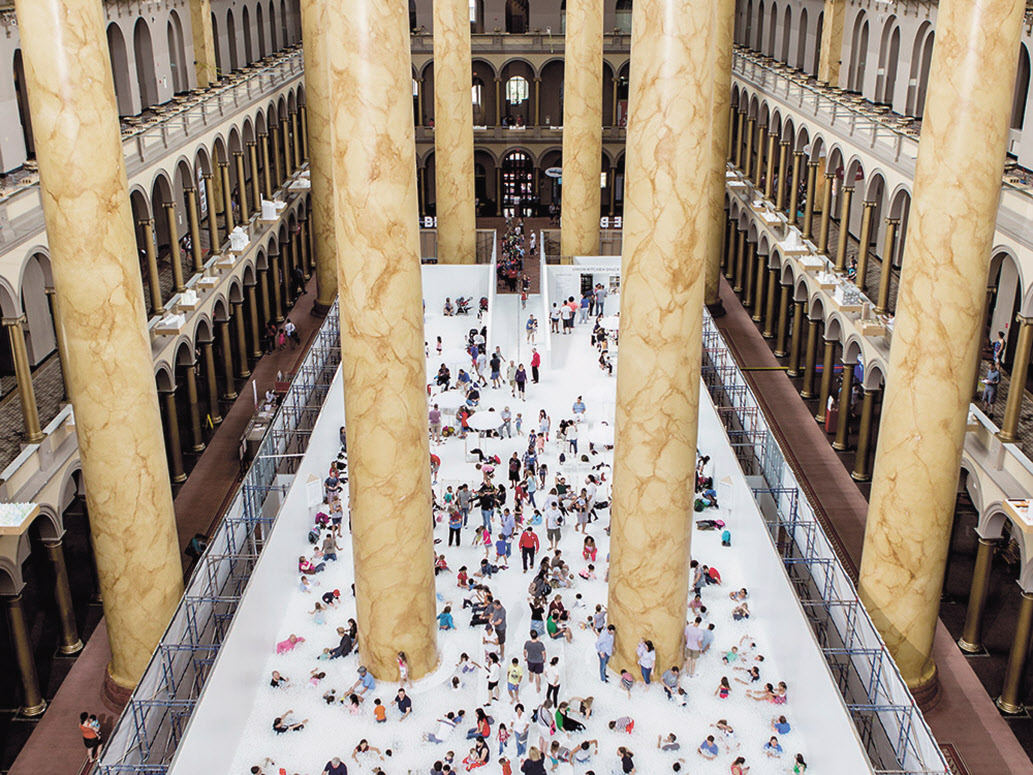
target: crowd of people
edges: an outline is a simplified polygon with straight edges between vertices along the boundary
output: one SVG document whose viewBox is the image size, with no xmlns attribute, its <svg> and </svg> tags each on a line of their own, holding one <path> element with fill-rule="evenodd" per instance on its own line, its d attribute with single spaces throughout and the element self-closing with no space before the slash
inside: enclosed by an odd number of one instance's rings
<svg viewBox="0 0 1033 775">
<path fill-rule="evenodd" d="M 612 445 L 579 444 L 599 412 L 579 394 L 558 406 L 552 386 L 540 395 L 526 393 L 540 375 L 516 381 L 511 360 L 471 338 L 471 366 L 453 379 L 440 371 L 430 386 L 428 429 L 432 439 L 433 511 L 441 667 L 413 686 L 405 653 L 397 653 L 398 680 L 377 680 L 363 663 L 362 638 L 354 616 L 354 588 L 336 572 L 348 539 L 342 495 L 348 478 L 346 447 L 335 456 L 323 484 L 324 502 L 306 536 L 307 549 L 298 559 L 299 590 L 316 632 L 337 634 L 283 633 L 276 647 L 268 692 L 282 693 L 281 711 L 268 722 L 277 739 L 303 739 L 311 721 L 293 710 L 305 691 L 313 691 L 343 722 L 336 740 L 315 739 L 312 744 L 339 745 L 338 755 L 326 762 L 322 775 L 342 775 L 353 770 L 385 774 L 483 771 L 537 775 L 556 770 L 591 774 L 667 771 L 694 772 L 708 760 L 734 775 L 764 772 L 805 773 L 807 766 L 792 725 L 791 694 L 752 634 L 749 590 L 719 571 L 733 535 L 719 516 L 711 460 L 701 454 L 696 475 L 696 546 L 682 660 L 659 662 L 653 642 L 642 632 L 618 632 L 606 609 Z M 584 322 L 597 321 L 587 346 L 600 349 L 598 317 L 605 313 L 605 292 L 590 295 Z M 436 405 L 442 393 L 460 385 L 467 399 L 451 419 Z M 627 637 L 638 643 L 635 664 L 614 663 L 615 641 Z M 251 767 L 254 775 L 293 775 L 299 770 L 266 760 Z M 542 404 L 536 415 L 510 411 L 506 392 Z M 496 422 L 475 423 L 490 430 L 473 430 L 469 420 L 481 412 L 497 412 Z M 710 723 L 704 734 L 686 731 L 702 717 Z M 599 671 L 583 669 L 594 647 Z"/>
<path fill-rule="evenodd" d="M 496 270 L 498 289 L 513 293 L 517 292 L 519 281 L 522 297 L 526 302 L 526 296 L 530 290 L 530 279 L 524 271 L 524 259 L 535 260 L 537 251 L 536 236 L 533 230 L 529 236 L 525 235 L 523 219 L 518 217 L 515 221 L 507 215 L 505 229 L 500 242 L 501 252 L 498 257 Z"/>
</svg>

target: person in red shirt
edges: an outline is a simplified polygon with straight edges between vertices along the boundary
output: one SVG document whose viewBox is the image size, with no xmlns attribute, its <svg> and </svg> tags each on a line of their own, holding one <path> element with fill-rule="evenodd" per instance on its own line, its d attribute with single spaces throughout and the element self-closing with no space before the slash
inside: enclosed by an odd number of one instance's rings
<svg viewBox="0 0 1033 775">
<path fill-rule="evenodd" d="M 541 358 L 536 348 L 533 348 L 533 354 L 530 362 L 532 370 L 532 382 L 536 384 L 539 382 L 539 367 L 541 363 Z"/>
<path fill-rule="evenodd" d="M 96 721 L 96 717 L 91 717 L 88 713 L 84 712 L 80 714 L 80 721 L 79 728 L 82 735 L 84 745 L 88 752 L 90 762 L 96 762 L 99 757 L 99 752 L 101 744 L 101 740 L 99 732 L 99 725 Z"/>
<path fill-rule="evenodd" d="M 436 484 L 438 471 L 441 463 L 440 457 L 433 453 L 430 453 L 430 464 L 432 476 L 432 484 Z"/>
<path fill-rule="evenodd" d="M 523 573 L 527 572 L 529 567 L 533 569 L 535 562 L 535 554 L 540 545 L 538 536 L 535 534 L 531 526 L 527 526 L 521 536 L 519 542 L 522 558 Z"/>
</svg>

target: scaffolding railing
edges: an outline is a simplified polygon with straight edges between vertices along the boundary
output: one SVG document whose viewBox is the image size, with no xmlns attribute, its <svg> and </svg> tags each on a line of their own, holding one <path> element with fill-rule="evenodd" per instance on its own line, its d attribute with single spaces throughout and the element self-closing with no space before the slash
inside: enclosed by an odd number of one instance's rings
<svg viewBox="0 0 1033 775">
<path fill-rule="evenodd" d="M 853 720 L 875 771 L 881 775 L 940 775 L 951 772 L 938 745 L 856 591 L 833 546 L 816 517 L 815 509 L 802 489 L 745 378 L 709 314 L 704 309 L 702 380 L 713 400 L 740 462 L 747 474 L 762 479 L 766 486 L 755 486 L 752 492 L 763 514 L 772 539 Z"/>
<path fill-rule="evenodd" d="M 96 771 L 100 775 L 162 775 L 166 773 L 263 548 L 276 523 L 278 513 L 340 363 L 340 331 L 336 302 L 329 312 L 283 400 L 235 496 L 198 563 L 166 631 L 102 752 Z"/>
</svg>

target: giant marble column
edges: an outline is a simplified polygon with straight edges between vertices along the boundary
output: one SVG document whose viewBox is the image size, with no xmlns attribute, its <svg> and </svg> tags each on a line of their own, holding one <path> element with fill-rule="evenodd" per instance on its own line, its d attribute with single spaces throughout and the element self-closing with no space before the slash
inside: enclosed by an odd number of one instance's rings
<svg viewBox="0 0 1033 775">
<path fill-rule="evenodd" d="M 325 0 L 302 0 L 302 38 L 306 63 L 305 77 L 308 124 L 309 167 L 312 193 L 311 200 L 311 212 L 317 280 L 317 290 L 313 310 L 317 313 L 325 313 L 332 305 L 337 293 L 337 258 L 334 219 L 334 197 L 329 118 L 329 88 L 327 66 Z"/>
<path fill-rule="evenodd" d="M 437 255 L 439 263 L 458 264 L 476 264 L 476 242 L 473 113 L 471 94 L 472 70 L 469 7 L 467 0 L 434 0 L 434 46 L 435 176 L 437 211 Z"/>
<path fill-rule="evenodd" d="M 189 0 L 191 25 L 193 40 L 193 48 L 196 77 L 196 87 L 203 89 L 219 79 L 215 49 L 215 43 L 212 24 L 212 12 L 210 0 Z"/>
<path fill-rule="evenodd" d="M 711 220 L 708 232 L 704 303 L 710 306 L 719 304 L 721 250 L 726 222 L 725 203 L 725 177 L 730 150 L 728 146 L 731 129 L 731 116 L 730 99 L 732 48 L 734 21 L 734 0 L 715 0 L 715 19 L 713 31 L 713 72 L 711 148 L 708 211 Z"/>
<path fill-rule="evenodd" d="M 347 5 L 327 4 L 328 36 L 330 115 L 340 287 L 339 293 L 345 410 L 350 434 L 364 441 L 350 449 L 350 496 L 358 625 L 362 636 L 362 660 L 380 680 L 397 680 L 397 651 L 407 652 L 412 678 L 420 678 L 437 666 L 434 560 L 424 366 L 424 340 L 411 85 L 408 5 L 397 0 L 352 0 Z"/>
<path fill-rule="evenodd" d="M 931 654 L 951 530 L 967 413 L 975 377 L 976 352 L 981 343 L 980 325 L 1002 176 L 1024 3 L 1019 0 L 945 0 L 939 7 L 937 34 L 916 168 L 908 238 L 904 258 L 859 579 L 859 593 L 912 692 L 920 699 L 930 699 L 937 690 L 936 669 Z"/>
<path fill-rule="evenodd" d="M 599 251 L 599 224 L 601 209 L 601 192 L 600 185 L 602 142 L 603 0 L 570 0 L 567 4 L 567 34 L 565 38 L 563 141 L 562 154 L 563 174 L 562 193 L 561 256 L 597 255 Z"/>
<path fill-rule="evenodd" d="M 844 26 L 847 4 L 846 0 L 824 0 L 822 35 L 820 43 L 820 53 L 818 67 L 818 82 L 835 87 L 839 85 Z"/>
<path fill-rule="evenodd" d="M 681 662 L 687 603 L 700 378 L 702 310 L 710 216 L 707 209 L 712 150 L 710 134 L 714 58 L 712 53 L 714 4 L 707 0 L 641 0 L 634 5 L 630 106 L 627 147 L 627 203 L 625 211 L 622 271 L 620 364 L 617 381 L 616 443 L 612 506 L 608 620 L 617 627 L 615 667 L 635 664 L 635 649 L 641 637 L 654 641 L 659 666 Z"/>
<path fill-rule="evenodd" d="M 110 60 L 106 44 L 104 9 L 96 0 L 17 0 L 16 6 L 31 114 L 48 132 L 36 141 L 41 193 L 56 288 L 60 301 L 68 353 L 67 369 L 76 416 L 76 426 L 97 565 L 112 656 L 108 669 L 109 689 L 130 689 L 137 683 L 183 592 L 183 579 L 142 288 Z"/>
</svg>

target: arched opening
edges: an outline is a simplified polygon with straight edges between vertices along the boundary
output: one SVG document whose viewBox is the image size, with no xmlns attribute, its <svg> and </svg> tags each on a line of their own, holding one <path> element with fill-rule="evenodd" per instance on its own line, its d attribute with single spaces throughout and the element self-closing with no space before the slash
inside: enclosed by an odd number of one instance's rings
<svg viewBox="0 0 1033 775">
<path fill-rule="evenodd" d="M 506 0 L 505 15 L 505 32 L 515 34 L 523 34 L 528 32 L 529 28 L 529 4 L 528 0 Z"/>
<path fill-rule="evenodd" d="M 792 11 L 791 7 L 788 3 L 785 8 L 784 15 L 783 34 L 780 60 L 792 66 L 791 59 L 792 53 L 790 49 L 791 43 L 792 17 Z"/>
<path fill-rule="evenodd" d="M 475 194 L 478 211 L 478 215 L 490 215 L 495 213 L 496 193 L 494 182 L 496 173 L 496 163 L 491 154 L 483 150 L 475 149 L 474 155 L 475 171 Z"/>
<path fill-rule="evenodd" d="M 773 2 L 770 9 L 768 27 L 768 34 L 764 53 L 770 56 L 774 57 L 775 53 L 775 46 L 777 30 L 777 5 Z"/>
<path fill-rule="evenodd" d="M 167 33 L 173 79 L 173 88 L 176 93 L 188 91 L 190 86 L 189 70 L 187 66 L 182 24 L 177 12 L 173 9 L 170 13 Z"/>
<path fill-rule="evenodd" d="M 238 62 L 236 29 L 232 9 L 227 10 L 227 32 L 229 52 L 229 63 L 231 71 L 236 71 L 239 67 Z"/>
<path fill-rule="evenodd" d="M 766 6 L 764 0 L 760 0 L 758 7 L 756 37 L 751 46 L 757 51 L 762 52 L 762 48 L 764 44 L 765 36 Z"/>
<path fill-rule="evenodd" d="M 280 5 L 280 39 L 283 48 L 286 48 L 290 43 L 291 37 L 290 39 L 287 17 L 286 5 L 284 0 L 281 0 Z"/>
<path fill-rule="evenodd" d="M 491 64 L 483 60 L 474 59 L 472 63 L 472 78 L 471 95 L 473 107 L 475 125 L 482 126 L 494 125 L 496 121 L 496 95 L 494 83 L 496 75 Z M 426 86 L 426 73 L 423 80 Z"/>
<path fill-rule="evenodd" d="M 418 23 L 417 10 L 415 0 L 409 0 L 409 27 L 411 31 L 417 31 L 419 27 Z"/>
<path fill-rule="evenodd" d="M 1019 60 L 1013 100 L 1013 105 L 1011 123 L 1011 128 L 1021 130 L 1024 124 L 1024 119 L 1030 83 L 1030 59 L 1028 50 L 1025 44 L 1020 43 Z"/>
<path fill-rule="evenodd" d="M 144 18 L 139 18 L 134 28 L 134 49 L 136 64 L 137 78 L 140 94 L 142 110 L 159 103 L 152 43 L 149 28 Z"/>
<path fill-rule="evenodd" d="M 273 0 L 270 0 L 268 8 L 269 8 L 269 26 L 271 53 L 277 53 L 280 49 L 277 43 L 277 33 L 276 10 Z"/>
<path fill-rule="evenodd" d="M 615 11 L 615 26 L 618 31 L 623 34 L 630 34 L 632 30 L 632 19 L 633 13 L 632 0 L 617 0 Z"/>
<path fill-rule="evenodd" d="M 262 6 L 260 2 L 256 7 L 256 27 L 258 46 L 258 52 L 259 58 L 265 58 L 267 54 L 265 31 L 264 14 Z"/>
<path fill-rule="evenodd" d="M 502 162 L 502 179 L 503 215 L 512 217 L 525 215 L 529 217 L 532 213 L 533 182 L 534 168 L 532 157 L 527 152 L 520 150 L 514 150 L 507 153 Z"/>
<path fill-rule="evenodd" d="M 817 20 L 813 53 L 812 66 L 808 71 L 812 76 L 816 76 L 819 66 L 821 54 L 821 42 L 823 34 L 823 12 L 820 12 Z"/>
<path fill-rule="evenodd" d="M 21 283 L 22 310 L 26 316 L 25 337 L 30 365 L 34 368 L 56 349 L 56 339 L 53 320 L 46 288 L 53 283 L 51 275 L 49 258 L 44 254 L 36 253 L 29 259 L 24 268 Z M 41 416 L 46 408 L 40 405 Z M 41 421 L 46 422 L 43 415 Z"/>
<path fill-rule="evenodd" d="M 868 23 L 865 15 L 862 11 L 856 18 L 852 38 L 850 71 L 848 81 L 849 89 L 858 92 L 863 90 L 865 67 L 868 43 Z"/>
<path fill-rule="evenodd" d="M 924 105 L 935 35 L 930 22 L 925 22 L 920 28 L 915 40 L 913 50 L 911 76 L 910 81 L 913 85 L 909 88 L 906 113 L 920 119 L 924 112 Z"/>
<path fill-rule="evenodd" d="M 515 61 L 507 64 L 502 70 L 503 125 L 514 126 L 526 126 L 533 123 L 533 107 L 531 99 L 531 83 L 534 78 L 534 73 L 530 65 L 522 61 Z"/>
<path fill-rule="evenodd" d="M 539 114 L 540 122 L 543 126 L 561 126 L 563 122 L 563 112 L 564 62 L 560 60 L 554 60 L 545 64 L 541 69 L 540 100 Z M 609 120 L 605 108 L 603 114 L 604 122 Z M 613 90 L 603 89 L 603 95 L 607 92 Z"/>
<path fill-rule="evenodd" d="M 471 28 L 471 33 L 483 33 L 484 29 L 484 0 L 469 0 L 469 16 Z"/>
<path fill-rule="evenodd" d="M 225 73 L 223 68 L 222 49 L 221 50 L 218 22 L 213 11 L 211 17 L 216 65 L 217 77 L 222 78 Z"/>
<path fill-rule="evenodd" d="M 254 61 L 252 39 L 252 35 L 249 10 L 245 5 L 242 11 L 242 28 L 244 42 L 245 66 L 249 66 Z"/>
<path fill-rule="evenodd" d="M 35 159 L 35 151 L 31 120 L 27 98 L 27 93 L 25 81 L 22 54 L 20 48 L 15 50 L 13 66 L 15 93 L 27 159 Z"/>
<path fill-rule="evenodd" d="M 743 26 L 741 41 L 746 47 L 751 47 L 752 43 L 753 17 L 753 0 L 748 0 L 746 8 L 745 18 L 745 22 Z"/>
<path fill-rule="evenodd" d="M 900 29 L 896 22 L 895 17 L 891 17 L 887 22 L 884 28 L 882 42 L 880 48 L 879 71 L 876 83 L 875 102 L 892 105 L 897 72 L 897 61 L 899 57 L 900 37 Z"/>
<path fill-rule="evenodd" d="M 131 89 L 127 52 L 125 40 L 121 30 L 117 24 L 113 23 L 107 27 L 107 37 L 119 115 L 126 116 L 134 114 Z"/>
<path fill-rule="evenodd" d="M 796 56 L 795 62 L 791 64 L 796 67 L 802 70 L 806 70 L 806 52 L 808 19 L 807 8 L 801 9 L 798 33 L 798 38 Z"/>
</svg>

